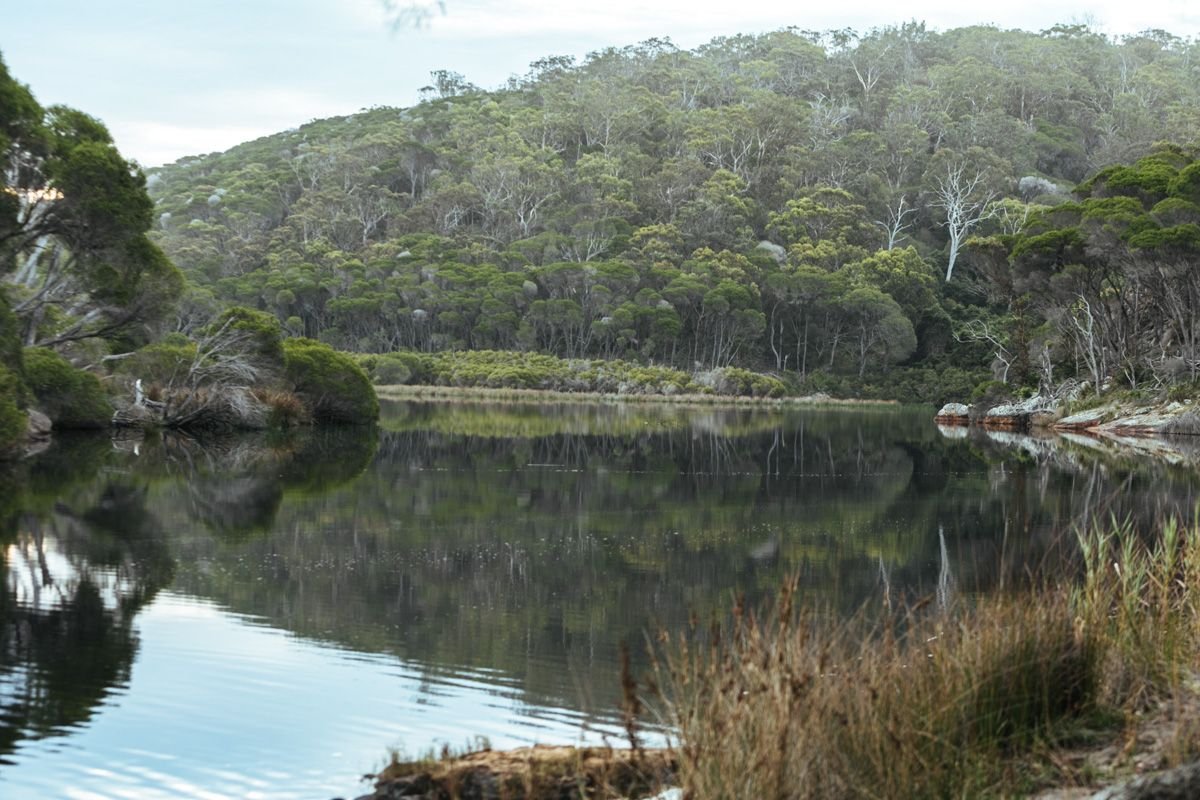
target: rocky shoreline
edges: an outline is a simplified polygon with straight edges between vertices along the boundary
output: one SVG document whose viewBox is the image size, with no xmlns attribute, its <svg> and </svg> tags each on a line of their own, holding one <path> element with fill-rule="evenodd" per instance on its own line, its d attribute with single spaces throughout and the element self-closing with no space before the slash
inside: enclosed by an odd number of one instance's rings
<svg viewBox="0 0 1200 800">
<path fill-rule="evenodd" d="M 964 426 L 977 425 L 987 429 L 1017 432 L 1048 432 L 1081 434 L 1103 437 L 1151 437 L 1165 435 L 1200 435 L 1200 408 L 1190 399 L 1179 401 L 1142 401 L 1125 398 L 1106 399 L 1093 406 L 1074 411 L 1074 398 L 1069 390 L 1052 395 L 1036 395 L 1020 401 L 995 405 L 981 404 L 947 403 L 937 413 L 934 420 L 942 426 Z"/>
</svg>

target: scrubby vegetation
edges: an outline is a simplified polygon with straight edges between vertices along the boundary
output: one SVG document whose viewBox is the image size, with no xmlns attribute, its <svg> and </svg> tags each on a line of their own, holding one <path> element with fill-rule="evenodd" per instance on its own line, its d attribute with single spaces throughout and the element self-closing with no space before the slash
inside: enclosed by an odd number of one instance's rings
<svg viewBox="0 0 1200 800">
<path fill-rule="evenodd" d="M 373 422 L 379 415 L 378 401 L 366 372 L 350 356 L 336 351 L 324 343 L 302 338 L 294 338 L 283 341 L 284 369 L 285 378 L 313 421 L 358 424 Z M 276 413 L 284 413 L 280 406 L 275 406 Z"/>
<path fill-rule="evenodd" d="M 24 391 L 20 378 L 13 372 L 0 364 L 0 458 L 10 455 L 23 441 L 27 425 L 25 412 L 18 402 Z"/>
<path fill-rule="evenodd" d="M 642 365 L 621 360 L 565 359 L 543 354 L 511 351 L 456 351 L 437 353 L 394 353 L 378 355 L 361 355 L 357 359 L 377 385 L 419 385 L 505 389 L 534 389 L 555 392 L 580 392 L 625 395 L 661 395 L 710 394 L 728 396 L 779 398 L 785 394 L 787 388 L 780 378 L 731 367 L 691 373 L 667 367 Z"/>
<path fill-rule="evenodd" d="M 56 428 L 104 428 L 111 423 L 113 408 L 99 379 L 95 374 L 77 369 L 61 356 L 50 350 L 42 348 L 29 348 L 24 351 L 24 375 L 26 384 L 33 394 L 37 408 L 48 416 Z"/>
<path fill-rule="evenodd" d="M 272 313 L 288 331 L 355 352 L 518 350 L 583 360 L 617 359 L 696 372 L 731 365 L 845 395 L 931 402 L 962 400 L 979 382 L 994 378 L 1019 389 L 1090 372 L 1129 385 L 1175 382 L 1195 372 L 1195 289 L 1183 264 L 1195 259 L 1197 84 L 1192 73 L 1197 44 L 1158 30 L 1112 40 L 1083 25 L 1061 25 L 1036 33 L 979 26 L 937 32 L 916 22 L 864 32 L 785 30 L 720 38 L 688 52 L 662 39 L 592 53 L 583 60 L 547 57 L 503 88 L 485 92 L 451 71 L 440 72 L 424 101 L 408 109 L 382 107 L 326 120 L 156 170 L 152 189 L 160 215 L 154 236 L 198 287 L 184 299 L 184 314 L 232 302 Z M 504 379 L 514 386 L 539 377 L 516 372 Z"/>
<path fill-rule="evenodd" d="M 1124 526 L 1080 533 L 1079 578 L 1048 579 L 1035 590 L 1019 590 L 953 608 L 914 607 L 898 615 L 862 614 L 849 623 L 832 622 L 810 608 L 794 609 L 791 588 L 785 589 L 774 608 L 761 617 L 737 608 L 729 629 L 694 633 L 662 644 L 656 686 L 670 722 L 677 730 L 681 783 L 688 797 L 863 798 L 932 798 L 1024 795 L 1055 771 L 1054 760 L 1038 758 L 1098 727 L 1116 738 L 1122 724 L 1156 701 L 1182 695 L 1195 675 L 1200 632 L 1200 531 L 1171 521 L 1150 544 Z M 1179 757 L 1195 751 L 1194 731 L 1182 720 L 1171 750 Z"/>
</svg>

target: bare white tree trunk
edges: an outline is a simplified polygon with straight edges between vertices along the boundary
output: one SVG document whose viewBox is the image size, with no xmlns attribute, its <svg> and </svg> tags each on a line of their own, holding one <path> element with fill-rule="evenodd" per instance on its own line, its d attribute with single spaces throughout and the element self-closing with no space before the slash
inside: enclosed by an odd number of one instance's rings
<svg viewBox="0 0 1200 800">
<path fill-rule="evenodd" d="M 947 282 L 951 279 L 958 254 L 969 232 L 979 223 L 992 215 L 991 203 L 997 193 L 993 190 L 988 190 L 984 185 L 986 173 L 983 169 L 972 169 L 964 159 L 957 159 L 949 164 L 944 175 L 938 176 L 933 205 L 943 210 L 946 220 L 942 223 L 949 235 L 948 265 L 945 278 Z"/>
</svg>

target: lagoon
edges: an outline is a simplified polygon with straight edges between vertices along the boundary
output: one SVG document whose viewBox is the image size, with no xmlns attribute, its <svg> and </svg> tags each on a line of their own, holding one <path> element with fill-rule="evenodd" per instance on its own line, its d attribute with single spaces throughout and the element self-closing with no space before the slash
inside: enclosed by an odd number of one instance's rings
<svg viewBox="0 0 1200 800">
<path fill-rule="evenodd" d="M 739 593 L 758 603 L 793 574 L 805 596 L 836 613 L 929 597 L 942 603 L 1023 580 L 1036 570 L 1068 568 L 1072 530 L 1092 518 L 1127 517 L 1146 527 L 1160 514 L 1193 510 L 1200 486 L 1193 468 L 1063 441 L 1039 442 L 939 431 L 928 408 L 791 409 L 455 402 L 391 402 L 378 428 L 300 431 L 288 436 L 112 441 L 107 435 L 59 437 L 49 450 L 0 474 L 0 797 L 334 797 L 362 793 L 361 774 L 383 765 L 390 747 L 414 753 L 483 736 L 499 747 L 533 742 L 620 741 L 618 655 L 622 641 L 641 654 L 648 633 L 721 616 Z"/>
</svg>

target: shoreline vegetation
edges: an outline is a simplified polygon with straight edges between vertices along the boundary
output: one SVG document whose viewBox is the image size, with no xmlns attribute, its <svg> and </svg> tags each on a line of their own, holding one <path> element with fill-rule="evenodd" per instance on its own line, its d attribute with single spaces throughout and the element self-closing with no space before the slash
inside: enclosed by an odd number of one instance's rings
<svg viewBox="0 0 1200 800">
<path fill-rule="evenodd" d="M 651 646 L 654 666 L 641 684 L 624 674 L 627 749 L 570 748 L 529 748 L 506 753 L 443 754 L 406 762 L 397 757 L 378 775 L 373 797 L 645 797 L 673 786 L 693 800 L 730 797 L 818 798 L 1085 797 L 1103 785 L 1163 769 L 1178 796 L 1195 796 L 1200 772 L 1191 765 L 1200 755 L 1196 654 L 1200 641 L 1200 526 L 1168 518 L 1147 538 L 1125 523 L 1081 531 L 1062 554 L 1068 567 L 992 595 L 943 604 L 934 596 L 864 610 L 847 621 L 794 602 L 795 583 L 784 586 L 772 606 L 757 613 L 736 604 L 728 621 L 674 635 L 661 634 Z M 642 749 L 636 720 L 648 708 L 674 733 L 667 749 Z M 1111 797 L 1140 797 L 1154 778 L 1145 777 Z M 607 785 L 605 775 L 624 776 Z"/>
<path fill-rule="evenodd" d="M 654 404 L 772 408 L 798 406 L 812 407 L 871 408 L 899 406 L 899 402 L 894 400 L 848 399 L 835 398 L 821 394 L 801 396 L 766 397 L 728 396 L 709 394 L 626 394 L 585 391 L 572 392 L 541 389 L 521 389 L 468 386 L 406 385 L 377 385 L 374 389 L 381 400 L 435 400 L 444 402 L 463 401 L 604 404 Z"/>
<path fill-rule="evenodd" d="M 282 328 L 271 315 L 234 306 L 190 337 L 179 333 L 116 357 L 102 358 L 92 370 L 79 368 L 50 348 L 23 348 L 10 408 L 0 408 L 13 422 L 0 438 L 0 457 L 28 455 L 45 447 L 54 430 L 122 428 L 187 431 L 193 434 L 282 429 L 303 425 L 368 424 L 378 420 L 378 400 L 366 373 L 353 358 L 325 344 L 304 338 L 284 338 Z"/>
<path fill-rule="evenodd" d="M 946 403 L 935 413 L 934 421 L 943 426 L 979 426 L 987 429 L 1020 432 L 1045 432 L 1082 435 L 1118 439 L 1167 436 L 1200 436 L 1200 412 L 1194 404 L 1194 387 L 1176 387 L 1170 391 L 1157 392 L 1109 391 L 1099 394 L 1090 393 L 1077 382 L 1066 382 L 1053 394 L 1035 393 L 1023 399 L 990 396 L 986 393 L 972 404 Z"/>
</svg>

